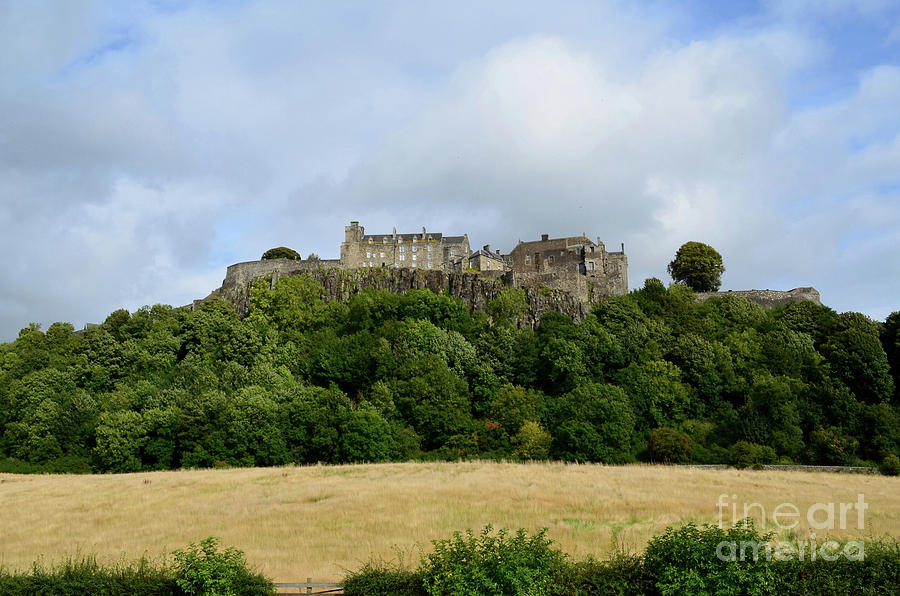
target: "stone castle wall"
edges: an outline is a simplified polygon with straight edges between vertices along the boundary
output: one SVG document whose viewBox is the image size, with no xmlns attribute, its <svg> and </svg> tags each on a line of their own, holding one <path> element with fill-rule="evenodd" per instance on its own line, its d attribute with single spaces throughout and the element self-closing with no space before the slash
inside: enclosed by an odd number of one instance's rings
<svg viewBox="0 0 900 596">
<path fill-rule="evenodd" d="M 696 301 L 704 301 L 712 297 L 737 296 L 746 298 L 764 307 L 771 308 L 793 302 L 810 301 L 822 305 L 819 292 L 814 287 L 802 287 L 787 291 L 767 290 L 746 290 L 713 292 L 697 293 Z"/>
</svg>

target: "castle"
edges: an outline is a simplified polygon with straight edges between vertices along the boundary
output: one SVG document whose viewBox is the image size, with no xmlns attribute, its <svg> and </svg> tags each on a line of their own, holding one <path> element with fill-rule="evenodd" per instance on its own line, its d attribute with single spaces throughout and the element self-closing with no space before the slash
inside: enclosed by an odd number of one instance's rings
<svg viewBox="0 0 900 596">
<path fill-rule="evenodd" d="M 609 252 L 599 237 L 595 243 L 585 235 L 557 238 L 543 234 L 539 240 L 521 241 L 507 255 L 491 250 L 490 244 L 471 252 L 467 234 L 452 236 L 425 230 L 413 233 L 367 234 L 357 220 L 346 226 L 339 259 L 294 260 L 285 258 L 237 263 L 229 266 L 221 287 L 209 294 L 231 301 L 242 315 L 250 311 L 250 284 L 266 278 L 273 288 L 280 277 L 307 272 L 323 283 L 326 299 L 344 299 L 365 288 L 389 290 L 400 293 L 413 289 L 428 289 L 437 293 L 444 292 L 459 298 L 470 308 L 482 310 L 506 287 L 524 289 L 529 309 L 521 323 L 534 326 L 543 312 L 556 311 L 581 320 L 590 313 L 590 306 L 611 296 L 628 294 L 628 261 L 624 250 Z M 815 288 L 799 288 L 788 292 L 760 290 L 698 294 L 698 300 L 721 295 L 741 296 L 766 307 L 797 301 L 809 301 L 822 304 Z M 196 308 L 201 299 L 186 308 Z"/>
<path fill-rule="evenodd" d="M 493 251 L 489 244 L 475 251 L 471 250 L 467 234 L 451 235 L 429 231 L 423 227 L 421 232 L 409 233 L 367 234 L 357 220 L 345 227 L 345 238 L 340 247 L 340 258 L 312 260 L 270 259 L 240 263 L 229 266 L 222 286 L 213 294 L 228 297 L 243 310 L 247 307 L 247 287 L 256 280 L 270 277 L 273 287 L 280 276 L 327 270 L 344 270 L 360 272 L 391 271 L 391 277 L 443 276 L 446 280 L 434 287 L 445 287 L 453 275 L 474 276 L 495 281 L 498 287 L 528 288 L 562 292 L 578 303 L 589 305 L 612 295 L 619 295 L 628 293 L 627 260 L 623 246 L 620 252 L 608 252 L 600 239 L 595 243 L 584 235 L 552 239 L 545 233 L 540 240 L 520 242 L 508 255 Z M 434 285 L 437 280 L 431 279 L 428 283 Z"/>
<path fill-rule="evenodd" d="M 588 295 L 598 298 L 628 292 L 627 273 L 627 260 L 623 244 L 621 252 L 608 252 L 600 239 L 595 243 L 584 235 L 551 239 L 546 233 L 538 240 L 519 243 L 508 255 L 492 251 L 489 245 L 484 245 L 482 249 L 471 251 L 467 234 L 452 236 L 427 231 L 423 226 L 421 233 L 398 234 L 395 227 L 391 234 L 367 234 L 358 221 L 352 221 L 345 229 L 345 239 L 340 248 L 340 268 L 355 269 L 377 267 L 408 268 L 460 273 L 468 271 L 496 275 L 512 271 L 519 274 L 520 279 L 526 279 L 568 291 L 589 290 Z"/>
</svg>

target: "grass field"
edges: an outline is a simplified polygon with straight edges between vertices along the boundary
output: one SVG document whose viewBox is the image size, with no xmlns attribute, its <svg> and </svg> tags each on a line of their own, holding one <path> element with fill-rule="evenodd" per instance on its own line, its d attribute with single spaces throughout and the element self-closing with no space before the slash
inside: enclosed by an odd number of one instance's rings
<svg viewBox="0 0 900 596">
<path fill-rule="evenodd" d="M 252 565 L 278 582 L 303 579 L 336 580 L 374 555 L 394 559 L 396 546 L 415 563 L 433 539 L 448 537 L 454 531 L 485 526 L 538 529 L 546 526 L 559 547 L 575 556 L 606 556 L 615 542 L 638 552 L 652 535 L 682 521 L 718 522 L 720 494 L 728 495 L 722 513 L 727 524 L 732 520 L 734 503 L 740 519 L 744 503 L 759 503 L 766 509 L 767 529 L 773 529 L 772 512 L 782 501 L 796 505 L 803 519 L 813 503 L 855 503 L 862 493 L 867 504 L 864 530 L 858 530 L 856 510 L 848 511 L 846 531 L 817 532 L 820 543 L 823 535 L 862 536 L 900 535 L 900 478 L 820 473 L 682 469 L 669 467 L 483 463 L 414 463 L 325 467 L 296 467 L 163 472 L 120 475 L 54 476 L 0 474 L 0 565 L 13 569 L 24 569 L 40 558 L 49 563 L 71 555 L 96 554 L 103 562 L 147 556 L 158 559 L 171 551 L 211 535 L 222 537 L 223 544 L 243 549 Z M 810 529 L 804 520 L 793 533 L 802 539 Z"/>
</svg>

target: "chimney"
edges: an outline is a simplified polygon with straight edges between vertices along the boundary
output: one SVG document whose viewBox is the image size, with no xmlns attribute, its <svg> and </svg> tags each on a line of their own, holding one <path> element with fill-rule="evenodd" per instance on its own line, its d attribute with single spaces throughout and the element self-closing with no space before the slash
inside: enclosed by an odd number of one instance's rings
<svg viewBox="0 0 900 596">
<path fill-rule="evenodd" d="M 548 241 L 549 237 L 549 235 L 547 234 L 542 234 L 541 237 L 541 241 Z"/>
<path fill-rule="evenodd" d="M 426 237 L 426 229 L 424 225 L 422 228 L 422 239 L 425 239 Z"/>
<path fill-rule="evenodd" d="M 393 227 L 392 236 L 392 238 L 396 239 L 397 234 L 396 231 L 396 227 Z"/>
<path fill-rule="evenodd" d="M 483 250 L 486 252 L 490 252 L 490 246 L 491 245 L 487 244 L 483 246 Z"/>
<path fill-rule="evenodd" d="M 621 250 L 624 255 L 624 243 L 625 242 L 621 243 Z"/>
</svg>

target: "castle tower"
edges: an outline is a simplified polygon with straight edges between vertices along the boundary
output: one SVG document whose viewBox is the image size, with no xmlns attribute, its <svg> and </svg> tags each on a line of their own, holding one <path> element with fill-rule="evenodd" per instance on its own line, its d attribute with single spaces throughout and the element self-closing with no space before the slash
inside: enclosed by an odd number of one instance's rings
<svg viewBox="0 0 900 596">
<path fill-rule="evenodd" d="M 345 242 L 348 243 L 361 241 L 364 235 L 364 227 L 359 225 L 359 221 L 351 221 L 349 226 L 345 226 Z"/>
</svg>

